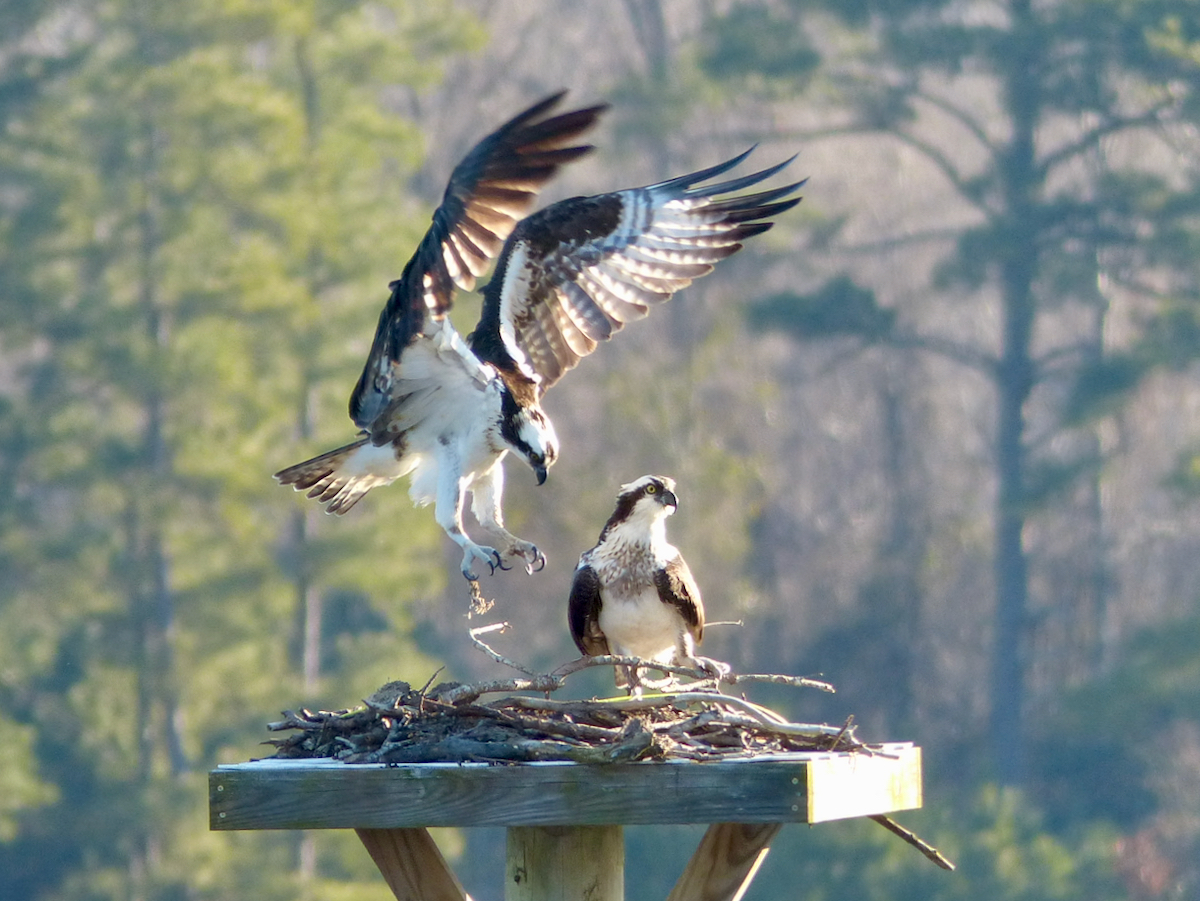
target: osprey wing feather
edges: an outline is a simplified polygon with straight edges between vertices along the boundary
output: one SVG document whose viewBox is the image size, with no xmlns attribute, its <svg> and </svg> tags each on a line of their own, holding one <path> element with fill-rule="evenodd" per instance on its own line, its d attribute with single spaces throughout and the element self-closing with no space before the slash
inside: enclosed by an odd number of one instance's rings
<svg viewBox="0 0 1200 901">
<path fill-rule="evenodd" d="M 605 104 L 551 115 L 565 92 L 560 92 L 528 108 L 479 142 L 455 168 L 427 232 L 395 282 L 379 318 L 371 349 L 350 399 L 350 416 L 361 431 L 356 441 L 277 472 L 276 479 L 322 502 L 330 513 L 345 514 L 370 490 L 411 474 L 410 496 L 417 504 L 434 504 L 435 520 L 464 551 L 462 573 L 473 580 L 477 563 L 506 568 L 519 558 L 531 569 L 544 564 L 544 557 L 532 543 L 519 539 L 504 528 L 500 501 L 503 457 L 514 448 L 539 471 L 541 481 L 557 452 L 556 436 L 543 414 L 520 406 L 493 367 L 474 355 L 446 317 L 457 289 L 470 290 L 558 168 L 588 153 L 592 148 L 575 140 L 596 122 Z M 499 549 L 473 542 L 462 523 L 464 496 L 470 491 L 477 520 L 499 539 Z"/>
<path fill-rule="evenodd" d="M 607 105 L 599 105 L 545 118 L 565 94 L 565 90 L 545 99 L 522 112 L 483 139 L 456 166 L 426 234 L 400 276 L 390 285 L 391 294 L 381 313 L 372 347 L 350 402 L 350 415 L 356 425 L 367 430 L 392 400 L 393 368 L 412 339 L 443 319 L 452 305 L 455 287 L 472 290 L 477 277 L 485 273 L 507 237 L 535 203 L 538 193 L 562 166 L 592 151 L 592 146 L 571 143 L 594 124 Z"/>
<path fill-rule="evenodd" d="M 507 241 L 494 278 L 485 291 L 483 316 L 471 344 L 478 355 L 502 367 L 515 367 L 544 391 L 628 322 L 645 317 L 651 307 L 713 270 L 716 263 L 741 249 L 743 240 L 772 227 L 769 218 L 796 205 L 801 198 L 793 196 L 803 182 L 752 194 L 733 194 L 770 177 L 788 165 L 791 160 L 733 180 L 707 186 L 702 184 L 745 161 L 750 149 L 725 163 L 653 185 L 556 203 L 522 221 Z"/>
</svg>

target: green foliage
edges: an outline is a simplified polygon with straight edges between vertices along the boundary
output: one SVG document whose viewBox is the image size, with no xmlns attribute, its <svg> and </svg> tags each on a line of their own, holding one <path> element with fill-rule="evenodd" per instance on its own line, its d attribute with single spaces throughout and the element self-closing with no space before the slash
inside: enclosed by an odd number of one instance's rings
<svg viewBox="0 0 1200 901">
<path fill-rule="evenodd" d="M 1102 473 L 1098 451 L 1077 449 L 1089 416 L 1118 409 L 1154 368 L 1194 359 L 1198 343 L 1191 312 L 1158 311 L 1126 355 L 1104 359 L 1105 314 L 1115 289 L 1150 305 L 1167 295 L 1190 307 L 1200 295 L 1194 267 L 1199 184 L 1195 172 L 1180 165 L 1173 141 L 1189 142 L 1198 105 L 1195 6 L 1187 0 L 1077 0 L 1003 3 L 985 15 L 976 4 L 915 0 L 909 2 L 796 4 L 794 8 L 822 12 L 796 24 L 833 40 L 796 42 L 824 51 L 817 84 L 832 103 L 833 135 L 869 135 L 920 158 L 954 195 L 961 219 L 948 227 L 931 226 L 924 238 L 954 245 L 934 266 L 929 288 L 948 303 L 998 306 L 996 339 L 946 338 L 935 325 L 924 335 L 896 335 L 869 293 L 845 274 L 805 297 L 782 295 L 755 309 L 754 316 L 802 336 L 861 335 L 936 352 L 989 378 L 995 390 L 995 619 L 991 697 L 991 760 L 1000 779 L 1019 784 L 1024 760 L 1023 720 L 1028 610 L 1039 584 L 1039 562 L 1027 546 L 1029 520 L 1046 512 L 1046 501 Z M 778 15 L 759 4 L 739 7 L 730 39 L 738 46 L 771 45 L 781 30 Z M 785 119 L 778 70 L 771 62 L 760 73 L 756 101 Z M 1112 144 L 1146 140 L 1164 148 L 1165 157 L 1109 154 Z M 737 66 L 707 71 L 745 96 L 754 85 Z M 876 243 L 905 242 L 912 236 L 898 232 Z M 1187 485 L 1190 461 L 1176 480 Z M 1030 434 L 1036 410 L 1039 436 Z M 1093 584 L 1105 577 L 1098 563 Z"/>
<path fill-rule="evenodd" d="M 1082 423 L 1118 409 L 1127 401 L 1129 396 L 1139 385 L 1148 368 L 1147 361 L 1141 356 L 1129 353 L 1116 353 L 1090 362 L 1080 367 L 1077 372 L 1071 394 L 1063 410 L 1068 422 Z"/>
<path fill-rule="evenodd" d="M 896 815 L 899 822 L 935 846 L 957 865 L 953 873 L 938 869 L 908 845 L 869 820 L 857 820 L 786 829 L 777 840 L 748 898 L 790 897 L 812 901 L 853 897 L 873 901 L 955 901 L 980 898 L 1030 899 L 1124 898 L 1114 877 L 1111 862 L 1111 833 L 1097 829 L 1069 842 L 1049 835 L 1045 830 L 1036 800 L 1018 791 L 985 784 L 956 808 L 942 800 L 924 810 Z"/>
<path fill-rule="evenodd" d="M 896 311 L 879 307 L 874 292 L 856 284 L 848 275 L 842 274 L 833 277 L 814 292 L 807 294 L 780 293 L 757 300 L 747 306 L 747 319 L 756 328 L 780 330 L 801 339 L 815 339 L 839 336 L 855 336 L 870 341 L 882 340 L 893 331 Z"/>
<path fill-rule="evenodd" d="M 1148 375 L 1156 371 L 1165 370 L 1183 372 L 1200 357 L 1200 306 L 1195 299 L 1169 298 L 1159 303 L 1151 316 L 1145 317 L 1142 331 L 1134 343 L 1126 349 L 1091 358 L 1076 369 L 1063 409 L 1065 422 L 1075 425 L 1085 425 L 1105 416 L 1117 413 L 1134 397 Z M 1180 453 L 1177 463 L 1165 482 L 1183 498 L 1194 497 L 1200 493 L 1200 454 L 1193 448 Z"/>
<path fill-rule="evenodd" d="M 1174 468 L 1167 476 L 1166 483 L 1179 497 L 1185 500 L 1194 500 L 1200 496 L 1200 454 L 1193 449 L 1178 455 Z"/>
<path fill-rule="evenodd" d="M 0 770 L 0 843 L 9 842 L 17 835 L 18 815 L 25 811 L 35 810 L 57 800 L 58 792 L 53 784 L 47 782 L 39 775 L 35 751 L 35 733 L 32 728 L 20 725 L 0 715 L 0 730 L 5 737 L 5 765 Z"/>
<path fill-rule="evenodd" d="M 1032 789 L 1048 810 L 1047 825 L 1059 835 L 1079 835 L 1082 824 L 1104 824 L 1128 836 L 1116 846 L 1130 856 L 1122 862 L 1125 876 L 1149 895 L 1161 890 L 1145 889 L 1157 879 L 1145 869 L 1135 850 L 1142 841 L 1178 897 L 1190 897 L 1200 879 L 1196 863 L 1200 840 L 1195 814 L 1200 794 L 1200 614 L 1139 632 L 1121 650 L 1120 663 L 1104 676 L 1065 694 L 1037 723 Z"/>
<path fill-rule="evenodd" d="M 725 14 L 712 17 L 705 22 L 699 65 L 705 74 L 714 79 L 763 79 L 786 82 L 792 89 L 802 89 L 820 62 L 820 56 L 808 43 L 796 20 L 779 16 L 767 8 L 756 4 L 741 4 L 733 7 Z"/>
<path fill-rule="evenodd" d="M 1087 738 L 1106 738 L 1117 741 L 1130 734 L 1159 735 L 1172 721 L 1183 718 L 1195 719 L 1200 705 L 1200 615 L 1145 630 L 1136 635 L 1125 647 L 1121 664 L 1103 678 L 1091 682 L 1064 697 L 1062 709 L 1055 712 L 1053 725 L 1064 734 L 1075 736 L 1081 741 Z M 1136 754 L 1143 751 L 1134 745 L 1130 750 Z M 1146 748 L 1145 752 L 1156 753 L 1155 749 Z"/>
<path fill-rule="evenodd" d="M 0 181 L 22 180 L 21 191 L 0 191 L 0 325 L 11 382 L 0 402 L 5 428 L 0 461 L 13 491 L 0 502 L 0 720 L 10 751 L 0 816 L 0 897 L 175 897 L 190 891 L 189 871 L 207 871 L 210 887 L 295 898 L 295 886 L 266 890 L 279 877 L 237 857 L 274 847 L 281 873 L 293 868 L 294 842 L 194 842 L 204 830 L 204 772 L 216 763 L 261 754 L 262 723 L 281 706 L 360 697 L 391 677 L 423 680 L 434 667 L 408 640 L 408 603 L 432 591 L 442 577 L 437 529 L 403 497 L 335 524 L 298 511 L 300 500 L 272 484 L 270 472 L 352 432 L 344 404 L 387 287 L 423 226 L 405 218 L 406 176 L 421 156 L 418 134 L 381 105 L 387 86 L 429 84 L 441 54 L 478 34 L 444 3 L 257 5 L 213 0 L 189 5 L 111 3 L 73 12 L 87 38 L 47 63 L 16 103 L 1 104 Z M 301 569 L 309 589 L 328 600 L 318 685 L 302 688 L 295 648 Z M 384 546 L 375 525 L 384 515 L 406 538 L 405 554 Z M 288 563 L 297 515 L 312 518 L 308 541 Z"/>
</svg>

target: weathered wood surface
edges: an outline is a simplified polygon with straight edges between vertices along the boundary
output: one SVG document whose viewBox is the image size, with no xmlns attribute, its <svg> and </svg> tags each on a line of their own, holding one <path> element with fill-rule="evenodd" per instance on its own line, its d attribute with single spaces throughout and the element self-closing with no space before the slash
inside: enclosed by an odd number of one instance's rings
<svg viewBox="0 0 1200 901">
<path fill-rule="evenodd" d="M 807 822 L 814 823 L 918 808 L 922 806 L 922 775 L 920 749 L 909 744 L 897 760 L 849 754 L 848 759 L 841 759 L 841 754 L 817 755 L 808 767 Z M 878 809 L 882 805 L 893 805 L 887 810 Z"/>
<path fill-rule="evenodd" d="M 710 826 L 681 876 L 666 901 L 740 901 L 767 855 L 770 843 L 782 828 L 782 823 L 747 824 L 743 823 L 716 823 Z"/>
<path fill-rule="evenodd" d="M 358 835 L 398 901 L 471 901 L 466 893 L 426 829 L 422 828 L 398 829 L 357 829 Z"/>
<path fill-rule="evenodd" d="M 507 850 L 504 901 L 624 901 L 624 843 L 622 826 L 604 826 L 554 826 L 512 827 L 507 830 Z"/>
<path fill-rule="evenodd" d="M 877 752 L 804 752 L 719 762 L 670 761 L 604 765 L 559 763 L 504 766 L 435 764 L 375 765 L 322 760 L 269 760 L 220 767 L 210 774 L 210 824 L 212 829 L 396 828 L 434 826 L 531 826 L 640 824 L 814 822 L 912 809 L 921 806 L 921 749 L 910 744 L 881 745 Z"/>
</svg>

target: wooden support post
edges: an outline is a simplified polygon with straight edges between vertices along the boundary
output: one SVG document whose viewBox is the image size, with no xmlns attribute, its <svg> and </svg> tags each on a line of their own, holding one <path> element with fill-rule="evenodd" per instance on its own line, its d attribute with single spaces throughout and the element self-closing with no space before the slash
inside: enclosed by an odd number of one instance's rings
<svg viewBox="0 0 1200 901">
<path fill-rule="evenodd" d="M 359 828 L 356 832 L 382 874 L 398 901 L 471 901 L 466 893 L 425 828 L 407 828 L 375 829 Z"/>
<path fill-rule="evenodd" d="M 507 830 L 507 858 L 505 874 L 505 901 L 624 901 L 624 843 L 622 826 L 591 826 L 511 827 Z"/>
<path fill-rule="evenodd" d="M 668 897 L 667 901 L 740 901 L 768 852 L 770 843 L 782 828 L 780 823 L 753 824 L 717 823 L 710 826 L 683 873 Z"/>
</svg>

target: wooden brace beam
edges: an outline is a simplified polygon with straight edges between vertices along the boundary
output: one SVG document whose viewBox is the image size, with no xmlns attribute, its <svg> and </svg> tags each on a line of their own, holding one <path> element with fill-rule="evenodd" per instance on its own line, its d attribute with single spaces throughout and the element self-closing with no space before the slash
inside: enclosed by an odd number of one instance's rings
<svg viewBox="0 0 1200 901">
<path fill-rule="evenodd" d="M 355 830 L 398 901 L 471 901 L 434 842 L 426 828 L 363 829 Z"/>
<path fill-rule="evenodd" d="M 753 824 L 717 823 L 710 826 L 677 883 L 669 895 L 667 901 L 740 901 L 766 857 L 771 843 L 783 825 L 779 823 Z"/>
</svg>

